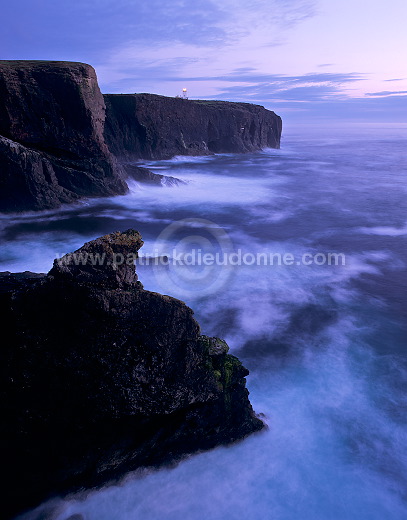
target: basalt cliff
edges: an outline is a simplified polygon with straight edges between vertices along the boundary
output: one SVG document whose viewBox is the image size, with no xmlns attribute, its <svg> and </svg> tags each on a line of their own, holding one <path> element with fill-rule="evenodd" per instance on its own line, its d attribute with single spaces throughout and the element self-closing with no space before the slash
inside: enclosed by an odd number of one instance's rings
<svg viewBox="0 0 407 520">
<path fill-rule="evenodd" d="M 263 428 L 263 423 L 254 413 L 248 398 L 245 377 L 248 373 L 237 358 L 229 354 L 227 344 L 219 339 L 202 336 L 191 309 L 179 300 L 144 290 L 138 279 L 133 261 L 143 241 L 136 230 L 107 235 L 86 244 L 77 251 L 57 260 L 48 275 L 2 273 L 0 277 L 0 310 L 3 318 L 1 360 L 1 458 L 5 482 L 3 486 L 2 517 L 8 518 L 54 495 L 100 485 L 138 468 L 172 463 L 186 454 L 232 442 Z"/>
<path fill-rule="evenodd" d="M 281 127 L 281 119 L 272 112 L 259 105 L 219 101 L 189 100 L 173 98 L 150 94 L 118 94 L 116 95 L 104 95 L 107 111 L 105 130 L 106 141 L 113 154 L 123 161 L 142 159 L 167 159 L 175 155 L 206 155 L 216 153 L 241 153 L 255 151 L 266 147 L 278 148 L 280 143 Z"/>
<path fill-rule="evenodd" d="M 128 175 L 142 182 L 146 180 L 146 171 L 131 163 L 145 159 L 162 159 L 177 155 L 199 155 L 217 153 L 240 153 L 253 151 L 268 147 L 279 147 L 281 131 L 281 117 L 258 105 L 217 101 L 195 101 L 145 94 L 101 95 L 95 72 L 91 66 L 82 63 L 27 61 L 0 61 L 0 212 L 7 212 L 48 209 L 86 197 L 108 196 L 125 193 L 127 189 L 126 179 Z M 151 172 L 147 176 L 149 182 L 161 183 Z"/>
</svg>

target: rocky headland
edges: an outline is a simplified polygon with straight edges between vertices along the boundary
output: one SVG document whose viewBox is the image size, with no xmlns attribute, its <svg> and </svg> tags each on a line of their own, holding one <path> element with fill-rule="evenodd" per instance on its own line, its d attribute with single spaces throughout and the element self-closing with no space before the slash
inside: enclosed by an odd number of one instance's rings
<svg viewBox="0 0 407 520">
<path fill-rule="evenodd" d="M 221 101 L 188 100 L 180 98 L 173 98 L 150 94 L 117 94 L 104 96 L 106 107 L 105 137 L 109 148 L 116 157 L 123 161 L 142 159 L 167 159 L 176 155 L 208 155 L 216 153 L 241 153 L 250 152 L 269 147 L 278 148 L 280 144 L 281 128 L 281 120 L 279 116 L 259 105 Z"/>
<path fill-rule="evenodd" d="M 187 100 L 147 94 L 101 95 L 95 72 L 90 65 L 75 62 L 19 61 L 0 61 L 0 212 L 13 212 L 49 209 L 87 197 L 111 196 L 125 193 L 127 189 L 126 177 L 158 184 L 172 184 L 139 168 L 134 162 L 146 159 L 163 159 L 178 155 L 203 155 L 217 153 L 244 153 L 268 147 L 279 147 L 281 131 L 281 118 L 263 107 L 244 103 Z"/>
<path fill-rule="evenodd" d="M 57 260 L 48 274 L 2 273 L 0 277 L 0 309 L 3 317 L 1 363 L 2 464 L 6 480 L 1 517 L 8 518 L 55 495 L 100 485 L 138 468 L 172 463 L 185 455 L 235 441 L 262 429 L 264 425 L 254 412 L 249 401 L 245 377 L 248 373 L 237 358 L 228 353 L 228 346 L 220 339 L 203 336 L 190 308 L 179 300 L 145 290 L 138 279 L 133 261 L 143 242 L 137 230 L 109 234 L 87 243 L 77 251 Z"/>
</svg>

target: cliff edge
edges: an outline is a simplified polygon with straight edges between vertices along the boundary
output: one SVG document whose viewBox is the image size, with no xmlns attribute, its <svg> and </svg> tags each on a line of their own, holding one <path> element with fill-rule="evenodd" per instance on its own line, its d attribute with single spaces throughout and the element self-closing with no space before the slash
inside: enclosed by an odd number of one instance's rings
<svg viewBox="0 0 407 520">
<path fill-rule="evenodd" d="M 149 94 L 104 94 L 107 112 L 105 135 L 109 147 L 114 155 L 124 161 L 142 159 L 166 159 L 176 155 L 206 155 L 216 153 L 240 153 L 251 152 L 265 148 L 279 148 L 282 124 L 280 117 L 261 106 L 252 104 L 221 101 L 190 100 Z"/>
<path fill-rule="evenodd" d="M 88 243 L 75 252 L 55 261 L 48 275 L 2 273 L 0 277 L 0 309 L 3 317 L 1 365 L 2 462 L 7 476 L 2 507 L 3 515 L 10 517 L 56 494 L 99 485 L 137 468 L 170 463 L 187 454 L 237 440 L 263 428 L 263 423 L 255 415 L 249 401 L 244 379 L 248 372 L 236 357 L 229 355 L 225 341 L 200 335 L 199 324 L 194 320 L 192 310 L 179 300 L 144 290 L 137 277 L 133 261 L 143 242 L 137 230 L 110 234 Z"/>
</svg>

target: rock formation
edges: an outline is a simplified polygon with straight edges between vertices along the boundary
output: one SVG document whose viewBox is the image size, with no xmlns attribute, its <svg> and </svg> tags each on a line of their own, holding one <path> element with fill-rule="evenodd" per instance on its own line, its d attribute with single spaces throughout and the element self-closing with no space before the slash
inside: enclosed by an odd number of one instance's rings
<svg viewBox="0 0 407 520">
<path fill-rule="evenodd" d="M 139 233 L 133 230 L 110 234 L 88 243 L 77 251 L 57 260 L 48 275 L 2 273 L 0 277 L 0 310 L 3 318 L 1 364 L 2 463 L 6 481 L 2 506 L 3 518 L 20 512 L 55 494 L 99 485 L 137 468 L 171 463 L 186 454 L 234 441 L 263 428 L 263 424 L 255 415 L 248 399 L 245 377 L 248 373 L 237 358 L 227 353 L 228 347 L 224 341 L 201 335 L 191 309 L 179 300 L 144 290 L 138 279 L 133 262 L 142 243 Z"/>
<path fill-rule="evenodd" d="M 124 164 L 123 166 L 129 179 L 133 179 L 144 184 L 149 184 L 159 186 L 173 186 L 184 185 L 188 183 L 177 178 L 170 176 L 154 173 L 149 170 L 149 169 L 131 164 Z"/>
<path fill-rule="evenodd" d="M 199 101 L 173 98 L 150 94 L 118 94 L 116 95 L 104 95 L 107 111 L 105 135 L 108 146 L 114 155 L 124 161 L 142 159 L 166 159 L 176 155 L 206 155 L 216 153 L 236 153 L 251 152 L 267 147 L 278 148 L 280 144 L 281 128 L 281 118 L 274 113 L 258 105 L 220 101 Z"/>
<path fill-rule="evenodd" d="M 23 61 L 0 61 L 0 211 L 36 210 L 56 207 L 62 203 L 70 202 L 81 197 L 106 196 L 125 193 L 127 188 L 120 168 L 109 151 L 104 139 L 105 104 L 99 89 L 95 72 L 91 66 L 82 63 Z"/>
<path fill-rule="evenodd" d="M 0 212 L 48 209 L 86 197 L 108 196 L 125 193 L 127 189 L 125 179 L 127 175 L 159 184 L 164 180 L 142 170 L 136 171 L 139 166 L 126 164 L 146 158 L 167 158 L 177 154 L 198 155 L 225 152 L 238 153 L 279 146 L 281 130 L 281 118 L 258 105 L 212 101 L 193 101 L 146 94 L 101 96 L 94 69 L 83 63 L 27 61 L 0 61 Z"/>
</svg>

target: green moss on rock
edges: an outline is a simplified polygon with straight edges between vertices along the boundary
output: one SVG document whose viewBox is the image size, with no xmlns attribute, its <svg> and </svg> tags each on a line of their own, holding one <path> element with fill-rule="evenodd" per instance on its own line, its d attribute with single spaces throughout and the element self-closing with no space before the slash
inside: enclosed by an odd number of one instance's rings
<svg viewBox="0 0 407 520">
<path fill-rule="evenodd" d="M 10 517 L 56 494 L 101 485 L 138 468 L 173 463 L 185 455 L 236 441 L 262 429 L 264 425 L 254 412 L 248 398 L 245 376 L 249 373 L 235 357 L 228 354 L 228 346 L 224 340 L 200 335 L 192 310 L 179 300 L 144 290 L 138 281 L 134 265 L 118 264 L 116 269 L 108 263 L 119 255 L 133 254 L 143 243 L 138 231 L 130 229 L 121 233 L 116 232 L 87 243 L 75 252 L 76 256 L 106 253 L 106 262 L 94 266 L 92 260 L 77 263 L 73 253 L 56 262 L 49 274 L 38 278 L 7 274 L 0 282 L 0 306 L 4 320 L 2 378 L 7 400 L 3 400 L 1 410 L 6 451 L 2 460 L 9 481 L 4 493 L 8 500 L 2 507 Z"/>
</svg>

